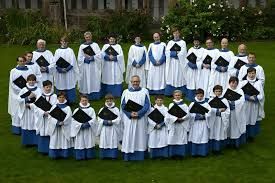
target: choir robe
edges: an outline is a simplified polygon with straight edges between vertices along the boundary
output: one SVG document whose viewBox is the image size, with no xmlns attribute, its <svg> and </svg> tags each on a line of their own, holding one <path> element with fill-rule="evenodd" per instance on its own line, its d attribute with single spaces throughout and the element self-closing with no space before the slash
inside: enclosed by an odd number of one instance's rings
<svg viewBox="0 0 275 183">
<path fill-rule="evenodd" d="M 33 55 L 32 62 L 36 64 L 37 64 L 36 61 L 40 56 L 42 56 L 47 60 L 50 65 L 48 66 L 46 71 L 41 72 L 42 76 L 41 80 L 41 84 L 43 81 L 50 80 L 52 83 L 53 81 L 53 77 L 52 72 L 50 68 L 53 63 L 54 59 L 54 57 L 51 51 L 47 50 L 43 51 L 35 50 L 37 51 L 33 51 Z M 37 65 L 38 67 L 40 66 L 38 65 Z"/>
<path fill-rule="evenodd" d="M 189 121 L 190 113 L 189 115 L 189 110 L 187 105 L 183 103 L 183 100 L 178 101 L 174 100 L 172 101 L 174 102 L 169 104 L 169 109 L 171 109 L 175 103 L 184 111 L 187 113 L 183 118 L 185 120 L 181 122 L 177 122 L 177 117 L 172 115 L 168 113 L 166 117 L 167 117 L 168 125 L 168 141 L 169 153 L 169 157 L 178 156 L 179 156 L 183 157 L 188 155 L 188 133 L 190 126 Z"/>
<path fill-rule="evenodd" d="M 149 62 L 147 66 L 146 70 L 148 70 L 147 86 L 147 90 L 148 88 L 150 94 L 164 94 L 164 91 L 166 83 L 165 79 L 166 73 L 165 74 L 166 61 L 165 50 L 166 44 L 162 42 L 158 42 L 156 43 L 152 43 L 149 45 L 148 52 L 148 56 Z M 158 63 L 156 63 L 158 60 L 159 64 L 160 65 L 155 65 Z"/>
<path fill-rule="evenodd" d="M 261 81 L 263 87 L 264 87 L 265 79 L 265 74 L 263 69 L 262 66 L 255 64 L 249 64 L 249 63 L 241 67 L 240 71 L 239 72 L 239 76 L 238 74 L 239 81 L 245 80 L 246 78 L 247 73 L 247 69 L 250 67 L 252 67 L 256 69 L 256 78 Z"/>
<path fill-rule="evenodd" d="M 36 99 L 38 99 L 41 95 L 41 89 L 36 86 L 29 86 L 27 83 L 27 86 L 20 91 L 17 97 L 19 107 L 18 108 L 18 116 L 20 121 L 21 129 L 22 145 L 37 145 L 37 141 L 38 139 L 36 134 L 35 115 L 35 110 L 36 106 L 32 103 L 30 103 L 30 107 L 28 108 L 26 107 L 26 103 L 28 103 L 28 98 L 21 98 L 20 96 L 24 94 L 29 90 L 36 95 Z"/>
<path fill-rule="evenodd" d="M 233 76 L 238 77 L 239 73 L 239 70 L 235 68 L 234 67 L 238 60 L 240 60 L 246 63 L 248 63 L 247 55 L 241 55 L 237 54 L 239 55 L 234 56 L 231 62 L 230 63 L 228 68 L 229 76 Z"/>
<path fill-rule="evenodd" d="M 197 68 L 201 68 L 202 64 L 202 59 L 204 51 L 204 48 L 200 47 L 199 48 L 191 47 L 188 51 L 186 56 L 187 57 L 192 53 L 194 53 L 197 57 L 196 64 L 191 63 L 187 58 L 184 59 L 186 59 L 185 72 L 184 71 L 185 75 L 186 85 L 187 91 L 186 96 L 189 101 L 194 101 L 195 94 L 195 90 L 198 89 L 198 83 L 197 85 L 198 79 L 199 69 Z"/>
<path fill-rule="evenodd" d="M 47 154 L 49 151 L 49 144 L 50 138 L 48 133 L 47 132 L 49 120 L 49 116 L 44 116 L 45 111 L 44 111 L 36 106 L 34 109 L 35 113 L 35 117 L 36 133 L 38 137 L 38 141 L 37 144 L 38 148 L 38 152 Z M 43 92 L 42 93 L 42 97 L 44 97 L 51 105 L 55 105 L 57 102 L 57 98 L 56 94 L 52 93 L 47 94 Z M 49 112 L 48 110 L 47 112 Z"/>
<path fill-rule="evenodd" d="M 217 60 L 219 52 L 219 50 L 215 48 L 211 48 L 213 49 L 205 49 L 203 53 L 202 60 L 203 61 L 207 56 L 208 55 L 212 58 L 211 65 L 210 63 L 210 68 L 207 68 L 203 67 L 202 62 L 200 67 L 198 67 L 197 88 L 200 88 L 204 90 L 206 100 L 208 100 L 210 96 L 210 92 L 212 92 L 212 89 L 209 88 L 209 80 L 211 72 L 211 67 L 212 63 L 213 63 Z"/>
<path fill-rule="evenodd" d="M 163 158 L 168 157 L 168 122 L 166 118 L 164 118 L 164 121 L 159 125 L 163 126 L 159 129 L 154 128 L 156 127 L 157 123 L 149 118 L 148 119 L 148 131 L 149 137 L 148 142 L 148 146 L 150 149 L 150 157 L 152 158 L 165 157 Z M 156 105 L 152 108 L 151 109 L 151 113 L 155 108 L 159 110 L 161 114 L 165 117 L 167 116 L 167 113 L 168 109 L 164 105 L 160 106 Z"/>
<path fill-rule="evenodd" d="M 86 128 L 82 128 L 84 123 L 81 123 L 72 118 L 71 131 L 71 137 L 74 138 L 74 146 L 75 156 L 76 160 L 90 159 L 95 158 L 95 144 L 96 138 L 95 140 L 96 135 L 97 125 L 96 115 L 94 110 L 89 104 L 86 106 L 82 106 L 84 105 L 80 104 L 79 108 L 75 109 L 73 113 L 74 114 L 81 108 L 86 114 L 92 118 L 91 120 L 87 122 L 90 126 Z"/>
<path fill-rule="evenodd" d="M 55 81 L 56 92 L 62 91 L 66 92 L 66 97 L 69 103 L 71 103 L 75 102 L 76 98 L 76 83 L 78 79 L 79 75 L 79 71 L 74 52 L 71 48 L 67 47 L 68 48 L 58 48 L 55 52 L 54 57 L 53 68 L 53 73 Z M 56 64 L 57 60 L 61 57 L 65 60 L 70 64 L 66 69 L 66 72 L 62 71 L 62 68 L 59 68 Z"/>
<path fill-rule="evenodd" d="M 42 78 L 42 74 L 40 70 L 40 67 L 36 64 L 30 61 L 31 62 L 26 63 L 26 65 L 30 70 L 31 68 L 32 72 L 36 77 L 36 79 L 38 87 L 42 88 L 42 81 L 41 83 Z"/>
<path fill-rule="evenodd" d="M 105 95 L 109 93 L 110 93 L 115 97 L 120 97 L 122 92 L 123 87 L 122 86 L 123 78 L 123 74 L 125 71 L 125 67 L 123 51 L 120 45 L 118 44 L 111 45 L 109 44 L 105 44 L 102 49 L 102 50 L 101 54 L 104 61 L 103 60 L 102 73 L 102 94 Z M 119 54 L 116 56 L 114 56 L 114 60 L 112 61 L 109 60 L 109 56 L 105 53 L 105 51 L 109 46 L 113 47 L 113 49 Z"/>
<path fill-rule="evenodd" d="M 101 51 L 97 43 L 93 42 L 91 43 L 84 43 L 80 45 L 78 53 L 78 62 L 80 73 L 79 82 L 78 80 L 79 86 L 79 91 L 80 93 L 88 95 L 89 99 L 92 100 L 99 100 L 101 97 L 101 83 L 102 67 L 102 63 L 103 61 L 101 55 Z M 83 49 L 89 46 L 90 46 L 93 50 L 95 54 L 95 55 L 88 58 L 86 58 Z"/>
<path fill-rule="evenodd" d="M 227 133 L 229 125 L 230 111 L 230 109 L 228 101 L 226 98 L 223 98 L 219 97 L 223 103 L 227 106 L 226 110 L 223 112 L 216 108 L 212 108 L 211 106 L 211 115 L 209 119 L 209 126 L 210 132 L 209 130 L 210 149 L 214 151 L 221 151 L 226 145 L 227 141 Z M 208 103 L 212 101 L 214 99 L 212 97 L 208 102 Z"/>
<path fill-rule="evenodd" d="M 137 89 L 131 88 L 124 90 L 121 99 L 121 106 L 122 112 L 121 116 L 123 124 L 123 128 L 122 147 L 121 151 L 123 152 L 123 158 L 125 161 L 136 160 L 144 160 L 145 153 L 147 148 L 147 126 L 148 122 L 147 118 L 147 114 L 150 108 L 150 99 L 148 90 L 144 88 L 139 88 Z M 130 116 L 130 112 L 125 111 L 124 108 L 128 100 L 131 100 L 143 106 L 143 107 L 138 113 L 138 118 L 133 120 Z"/>
<path fill-rule="evenodd" d="M 121 120 L 120 113 L 119 109 L 113 104 L 113 106 L 109 107 L 106 104 L 105 107 L 106 107 L 115 114 L 117 115 L 117 118 L 111 121 L 112 122 L 111 126 L 110 124 L 106 124 L 106 121 L 98 117 L 98 123 L 97 136 L 101 137 L 100 138 L 99 143 L 100 152 L 99 154 L 101 159 L 107 158 L 111 158 L 114 159 L 118 157 L 118 148 L 120 137 L 121 130 L 120 127 L 121 127 L 120 124 Z M 99 112 L 100 113 L 103 108 L 101 108 Z"/>
<path fill-rule="evenodd" d="M 215 85 L 220 85 L 224 88 L 226 88 L 228 84 L 229 77 L 228 68 L 230 66 L 225 67 L 226 71 L 220 71 L 220 67 L 215 64 L 215 62 L 212 62 L 211 68 L 211 72 L 209 86 L 210 96 L 214 96 L 214 94 L 212 90 Z M 217 58 L 222 57 L 230 64 L 234 57 L 234 53 L 232 51 L 225 49 L 227 50 L 220 50 L 218 55 Z"/>
<path fill-rule="evenodd" d="M 186 91 L 186 75 L 184 72 L 185 66 L 186 64 L 185 59 L 187 51 L 186 44 L 184 40 L 170 40 L 167 45 L 166 50 L 166 74 L 165 72 L 166 78 L 166 82 L 165 95 L 168 96 L 172 96 L 174 90 L 178 89 L 182 91 L 185 95 Z M 181 48 L 181 50 L 178 54 L 174 54 L 176 53 L 170 51 L 170 50 L 173 46 L 176 42 Z"/>
<path fill-rule="evenodd" d="M 12 133 L 18 135 L 22 134 L 21 133 L 21 129 L 20 122 L 18 115 L 18 113 L 19 107 L 17 97 L 19 93 L 22 90 L 12 82 L 21 76 L 26 80 L 28 75 L 32 74 L 32 70 L 28 69 L 28 67 L 22 66 L 16 66 L 18 67 L 14 68 L 10 71 L 9 86 L 8 106 L 8 112 L 11 116 L 12 124 Z"/>
<path fill-rule="evenodd" d="M 255 78 L 254 80 L 249 80 L 247 77 L 247 81 L 243 81 L 239 84 L 242 86 L 244 86 L 248 82 L 254 86 L 260 93 L 255 97 L 256 99 L 256 101 L 255 102 L 248 99 L 249 96 L 246 96 L 245 94 L 245 100 L 244 104 L 243 109 L 244 114 L 248 114 L 245 117 L 246 124 L 247 136 L 248 137 L 254 138 L 260 131 L 260 124 L 261 120 L 265 117 L 264 106 L 265 97 L 263 88 L 262 83 L 262 81 Z"/>
<path fill-rule="evenodd" d="M 129 50 L 128 55 L 128 59 L 126 72 L 126 76 L 125 80 L 127 84 L 131 87 L 131 83 L 130 81 L 132 76 L 137 75 L 139 76 L 141 81 L 140 84 L 141 87 L 146 87 L 146 78 L 147 80 L 145 68 L 147 68 L 149 63 L 148 60 L 147 54 L 147 50 L 145 46 L 141 45 L 132 45 Z"/>
<path fill-rule="evenodd" d="M 191 152 L 192 157 L 193 156 L 204 156 L 208 155 L 209 149 L 209 131 L 210 125 L 209 127 L 210 122 L 209 119 L 211 115 L 211 108 L 207 102 L 203 101 L 198 101 L 195 97 L 196 102 L 197 102 L 201 105 L 209 110 L 204 116 L 205 116 L 205 119 L 203 120 L 196 120 L 196 114 L 194 113 L 190 113 L 190 127 L 188 140 L 190 145 L 189 147 Z M 194 102 L 192 102 L 189 106 L 189 112 L 190 110 L 194 104 Z"/>
<path fill-rule="evenodd" d="M 230 114 L 228 131 L 227 133 L 229 141 L 228 144 L 236 148 L 239 148 L 240 145 L 246 143 L 246 124 L 245 117 L 246 113 L 244 113 L 243 108 L 244 103 L 245 101 L 244 94 L 241 88 L 239 88 L 240 84 L 235 90 L 230 88 L 229 89 L 241 95 L 240 99 L 239 99 L 235 101 L 228 101 L 230 106 Z M 231 107 L 232 105 L 236 107 Z"/>
<path fill-rule="evenodd" d="M 62 104 L 61 105 L 58 101 L 57 104 L 53 106 L 52 107 L 50 111 L 54 109 L 58 105 L 61 109 L 63 111 L 67 114 L 64 120 L 64 125 L 60 126 L 58 124 L 58 120 L 50 116 L 49 117 L 48 122 L 48 127 L 47 132 L 50 137 L 49 152 L 49 157 L 54 159 L 61 158 L 68 158 L 71 154 L 71 150 L 73 146 L 73 141 L 71 138 L 71 131 L 72 113 L 70 107 L 65 104 L 68 101 L 66 101 Z"/>
</svg>

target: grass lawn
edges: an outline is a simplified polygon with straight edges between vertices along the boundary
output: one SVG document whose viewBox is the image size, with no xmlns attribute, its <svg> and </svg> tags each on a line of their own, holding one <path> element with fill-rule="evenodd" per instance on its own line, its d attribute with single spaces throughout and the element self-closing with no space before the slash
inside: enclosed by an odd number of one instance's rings
<svg viewBox="0 0 275 183">
<path fill-rule="evenodd" d="M 141 162 L 124 162 L 121 160 L 108 161 L 102 160 L 76 161 L 72 158 L 68 160 L 51 160 L 46 156 L 37 153 L 36 148 L 25 148 L 21 146 L 21 141 L 20 137 L 12 135 L 10 131 L 11 123 L 10 117 L 7 112 L 8 88 L 9 71 L 16 65 L 16 56 L 21 54 L 28 50 L 33 50 L 35 47 L 27 46 L 14 46 L 0 45 L 1 64 L 0 67 L 0 84 L 1 88 L 0 97 L 0 169 L 0 182 L 86 182 L 145 182 L 159 183 L 168 182 L 235 182 L 275 182 L 275 137 L 274 133 L 275 125 L 274 121 L 275 113 L 275 87 L 273 86 L 275 77 L 271 75 L 275 70 L 275 42 L 269 41 L 264 42 L 251 42 L 247 43 L 249 50 L 257 53 L 257 62 L 265 68 L 266 80 L 265 90 L 266 98 L 265 109 L 266 113 L 266 117 L 262 124 L 262 132 L 253 143 L 246 144 L 239 150 L 227 149 L 222 156 L 215 156 L 211 155 L 205 158 L 187 158 L 183 160 L 148 160 Z M 103 104 L 103 100 L 91 103 L 97 112 Z M 127 54 L 129 45 L 123 45 L 124 53 Z M 232 50 L 236 53 L 237 44 L 231 44 Z M 58 45 L 50 45 L 49 49 L 53 51 Z M 72 45 L 77 54 L 78 45 Z M 169 103 L 171 99 L 165 99 L 165 105 Z"/>
</svg>

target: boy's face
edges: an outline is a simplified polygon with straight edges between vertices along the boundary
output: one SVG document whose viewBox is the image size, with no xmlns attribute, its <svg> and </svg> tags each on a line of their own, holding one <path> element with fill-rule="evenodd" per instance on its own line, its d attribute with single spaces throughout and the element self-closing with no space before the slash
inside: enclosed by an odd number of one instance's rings
<svg viewBox="0 0 275 183">
<path fill-rule="evenodd" d="M 36 82 L 35 80 L 29 80 L 26 82 L 30 85 L 28 86 L 34 86 Z"/>
<path fill-rule="evenodd" d="M 88 103 L 89 102 L 87 98 L 82 98 L 81 97 L 80 102 L 83 106 L 86 106 Z"/>
<path fill-rule="evenodd" d="M 197 93 L 196 98 L 200 101 L 204 98 L 204 94 L 198 94 Z"/>
<path fill-rule="evenodd" d="M 173 31 L 173 35 L 174 39 L 179 39 L 180 35 L 179 31 L 175 31 L 174 33 Z"/>
<path fill-rule="evenodd" d="M 223 39 L 221 42 L 221 47 L 223 48 L 227 48 L 228 46 L 228 40 L 227 39 Z"/>
<path fill-rule="evenodd" d="M 28 52 L 25 56 L 25 57 L 27 61 L 31 61 L 33 56 L 33 54 L 29 53 Z"/>
<path fill-rule="evenodd" d="M 206 47 L 209 48 L 213 48 L 214 44 L 212 40 L 211 39 L 207 39 L 209 40 L 206 40 Z"/>
<path fill-rule="evenodd" d="M 113 99 L 106 99 L 106 102 L 107 106 L 112 106 L 113 103 Z"/>
<path fill-rule="evenodd" d="M 138 44 L 140 44 L 141 40 L 141 38 L 140 37 L 136 37 L 135 39 L 135 43 Z"/>
<path fill-rule="evenodd" d="M 256 62 L 256 58 L 255 55 L 249 54 L 248 57 L 248 61 L 250 64 L 254 64 Z"/>
<path fill-rule="evenodd" d="M 159 98 L 158 97 L 155 101 L 155 102 L 158 106 L 162 106 L 163 104 L 163 99 Z"/>
<path fill-rule="evenodd" d="M 218 97 L 222 95 L 222 90 L 215 90 L 214 93 L 217 97 L 218 95 Z"/>
<path fill-rule="evenodd" d="M 60 103 L 64 103 L 66 99 L 64 95 L 60 95 L 58 98 L 58 100 Z"/>
<path fill-rule="evenodd" d="M 195 47 L 198 47 L 200 45 L 200 41 L 198 40 L 194 40 L 193 43 Z"/>
<path fill-rule="evenodd" d="M 180 100 L 182 98 L 182 94 L 177 92 L 178 93 L 174 93 L 173 96 L 175 100 Z"/>
<path fill-rule="evenodd" d="M 237 81 L 233 81 L 229 83 L 230 88 L 235 89 L 237 88 L 238 84 L 238 82 Z"/>
<path fill-rule="evenodd" d="M 60 43 L 62 47 L 67 47 L 68 44 L 69 43 L 64 40 L 61 40 Z"/>
<path fill-rule="evenodd" d="M 109 44 L 115 44 L 116 40 L 114 37 L 110 37 L 109 40 Z"/>
<path fill-rule="evenodd" d="M 247 77 L 252 80 L 255 79 L 256 75 L 256 72 L 252 71 L 254 72 L 251 72 L 247 73 Z"/>
<path fill-rule="evenodd" d="M 44 86 L 43 89 L 45 93 L 50 93 L 52 89 L 52 85 L 46 85 L 48 86 Z"/>
<path fill-rule="evenodd" d="M 25 59 L 24 59 L 20 57 L 17 62 L 18 65 L 20 66 L 24 66 L 26 63 Z"/>
</svg>

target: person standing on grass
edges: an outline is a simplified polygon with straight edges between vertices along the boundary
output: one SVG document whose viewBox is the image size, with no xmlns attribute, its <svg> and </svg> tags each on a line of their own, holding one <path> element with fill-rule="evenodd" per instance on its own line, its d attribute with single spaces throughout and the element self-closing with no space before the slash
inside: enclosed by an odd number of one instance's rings
<svg viewBox="0 0 275 183">
<path fill-rule="evenodd" d="M 248 61 L 248 63 L 247 64 L 242 66 L 239 72 L 238 79 L 239 77 L 240 82 L 244 80 L 246 80 L 247 72 L 248 68 L 250 68 L 251 67 L 256 69 L 256 78 L 261 81 L 263 87 L 264 87 L 265 79 L 265 74 L 263 69 L 262 66 L 258 65 L 256 62 L 256 54 L 254 52 L 250 52 L 247 57 Z"/>
<path fill-rule="evenodd" d="M 36 64 L 40 67 L 40 70 L 42 74 L 41 82 L 45 81 L 46 80 L 51 80 L 49 81 L 53 82 L 53 76 L 51 72 L 50 71 L 50 66 L 53 62 L 53 55 L 51 51 L 46 49 L 46 41 L 42 39 L 39 39 L 37 42 L 36 47 L 37 45 L 37 50 L 33 51 L 33 53 L 32 62 Z"/>
<path fill-rule="evenodd" d="M 47 133 L 50 137 L 49 150 L 49 157 L 53 159 L 64 158 L 68 158 L 71 154 L 72 149 L 73 145 L 73 141 L 71 137 L 71 132 L 72 112 L 70 106 L 67 105 L 66 95 L 65 92 L 60 91 L 57 95 L 57 104 L 52 106 L 51 110 L 50 111 L 50 115 L 48 120 L 48 124 Z M 54 117 L 52 115 L 54 114 L 52 114 L 54 110 L 56 110 Z M 59 119 L 62 115 L 64 119 Z M 59 111 L 55 109 L 61 109 Z"/>
<path fill-rule="evenodd" d="M 42 81 L 41 83 L 42 76 L 39 66 L 33 62 L 32 63 L 33 53 L 31 52 L 25 52 L 24 56 L 26 60 L 26 66 L 33 71 L 33 73 L 36 77 L 37 79 L 37 83 L 38 87 L 42 88 Z"/>
<path fill-rule="evenodd" d="M 123 81 L 123 74 L 125 71 L 125 67 L 123 51 L 120 45 L 116 43 L 116 37 L 114 34 L 110 34 L 108 38 L 109 39 L 109 43 L 104 45 L 101 52 L 102 57 L 103 61 L 102 72 L 102 86 L 101 91 L 102 89 L 102 95 L 106 95 L 106 94 L 110 93 L 115 97 L 120 97 L 123 89 L 122 83 Z"/>
<path fill-rule="evenodd" d="M 202 62 L 202 58 L 204 50 L 205 49 L 200 46 L 200 39 L 198 36 L 194 36 L 193 41 L 193 47 L 190 48 L 187 53 L 186 58 L 185 72 L 186 84 L 186 96 L 189 101 L 194 101 L 195 95 L 195 90 L 196 90 L 198 86 L 197 85 L 199 73 L 199 68 L 201 68 Z"/>
<path fill-rule="evenodd" d="M 231 62 L 230 61 L 229 68 L 229 76 L 234 76 L 238 77 L 240 69 L 242 66 L 248 63 L 248 61 L 247 48 L 245 44 L 240 44 L 238 47 L 238 54 L 236 55 L 235 56 Z"/>
<path fill-rule="evenodd" d="M 122 147 L 121 151 L 123 152 L 123 157 L 124 161 L 144 160 L 147 147 L 147 122 L 148 124 L 147 117 L 147 113 L 150 108 L 150 98 L 148 90 L 140 87 L 140 80 L 139 76 L 132 76 L 131 81 L 132 87 L 128 89 L 124 90 L 121 99 L 121 112 L 122 116 L 121 116 L 123 124 L 123 130 Z"/>
<path fill-rule="evenodd" d="M 243 105 L 244 114 L 248 114 L 245 116 L 246 126 L 246 130 L 247 138 L 248 140 L 252 140 L 259 134 L 261 121 L 265 116 L 264 107 L 265 96 L 261 80 L 257 79 L 256 74 L 257 70 L 253 67 L 251 67 L 247 69 L 247 75 L 246 80 L 242 81 L 240 84 L 244 93 L 245 98 L 244 107 Z M 250 87 L 246 86 L 250 85 Z"/>
<path fill-rule="evenodd" d="M 101 159 L 117 159 L 119 151 L 118 152 L 118 147 L 121 134 L 120 135 L 121 130 L 120 127 L 121 127 L 120 123 L 121 123 L 120 113 L 119 109 L 115 106 L 114 98 L 111 94 L 107 94 L 105 97 L 105 102 L 104 107 L 103 107 L 99 110 L 98 121 L 98 125 L 97 134 L 100 138 L 99 145 L 99 155 Z"/>
<path fill-rule="evenodd" d="M 54 76 L 56 92 L 63 91 L 66 93 L 68 103 L 70 104 L 75 102 L 76 100 L 76 83 L 78 79 L 79 75 L 79 71 L 74 52 L 71 48 L 68 47 L 68 41 L 66 36 L 65 36 L 60 39 L 60 42 L 61 46 L 55 51 L 52 71 Z"/>
<path fill-rule="evenodd" d="M 92 37 L 92 33 L 90 32 L 85 32 L 84 35 L 85 41 L 84 43 L 80 45 L 78 53 L 78 59 L 77 57 L 80 73 L 80 75 L 78 83 L 79 83 L 79 91 L 80 93 L 88 96 L 90 100 L 99 100 L 101 97 L 101 85 L 102 63 L 101 52 L 100 48 L 96 42 L 93 42 Z"/>
<path fill-rule="evenodd" d="M 36 133 L 38 137 L 38 143 L 37 141 L 38 148 L 38 152 L 45 154 L 48 154 L 49 150 L 49 144 L 50 138 L 47 132 L 48 125 L 49 121 L 49 111 L 45 110 L 45 112 L 42 108 L 36 107 L 35 108 L 35 117 Z M 47 80 L 48 81 L 43 81 L 42 86 L 43 84 L 43 89 L 41 97 L 43 97 L 46 101 L 52 105 L 55 105 L 57 101 L 57 95 L 53 93 L 53 85 L 51 81 Z"/>
<path fill-rule="evenodd" d="M 166 86 L 165 77 L 165 67 L 166 63 L 165 49 L 166 45 L 165 43 L 160 41 L 160 34 L 158 33 L 154 33 L 153 36 L 154 42 L 149 45 L 148 51 L 148 55 L 149 63 L 147 66 L 146 70 L 148 70 L 147 86 L 147 90 L 148 88 L 150 94 L 164 94 L 165 84 Z"/>
<path fill-rule="evenodd" d="M 211 92 L 208 87 L 210 82 L 209 80 L 211 72 L 211 66 L 217 59 L 219 52 L 219 50 L 215 48 L 214 47 L 214 43 L 212 38 L 207 38 L 205 42 L 206 46 L 206 47 L 204 50 L 202 58 L 202 62 L 201 67 L 198 68 L 199 71 L 197 81 L 197 87 L 203 89 L 205 92 L 205 99 L 208 100 L 210 96 L 209 95 Z"/>
<path fill-rule="evenodd" d="M 131 83 L 130 80 L 133 75 L 138 75 L 141 79 L 141 87 L 146 87 L 146 74 L 145 67 L 146 69 L 148 64 L 147 57 L 147 51 L 146 47 L 142 44 L 141 43 L 141 37 L 138 35 L 136 35 L 135 38 L 135 44 L 130 47 L 128 54 L 128 59 L 126 72 L 126 76 L 125 80 L 128 85 L 129 83 L 129 87 L 131 87 Z"/>
<path fill-rule="evenodd" d="M 221 41 L 221 48 L 217 57 L 217 60 L 214 62 L 212 62 L 211 69 L 211 73 L 209 86 L 210 96 L 214 96 L 214 94 L 212 90 L 213 89 L 215 85 L 220 85 L 224 88 L 226 88 L 228 84 L 229 76 L 228 70 L 230 62 L 234 59 L 234 53 L 228 49 L 228 40 L 227 38 L 223 38 Z"/>
<path fill-rule="evenodd" d="M 97 124 L 96 115 L 94 110 L 90 105 L 88 97 L 84 95 L 83 95 L 81 96 L 80 97 L 80 101 L 79 106 L 78 108 L 74 110 L 73 115 L 71 127 L 71 137 L 74 138 L 74 147 L 75 159 L 77 160 L 94 159 L 96 154 L 95 149 L 95 140 L 96 142 L 95 136 L 96 138 Z M 86 120 L 85 121 L 81 121 L 86 115 L 90 118 Z"/>
<path fill-rule="evenodd" d="M 17 97 L 20 91 L 26 86 L 26 82 L 27 78 L 31 73 L 32 75 L 32 70 L 25 66 L 26 61 L 25 57 L 21 56 L 17 57 L 17 66 L 10 71 L 9 81 L 8 108 L 8 112 L 11 116 L 12 124 L 12 130 L 11 128 L 12 133 L 16 135 L 20 135 L 21 133 L 21 127 L 18 115 L 19 106 L 18 104 Z M 23 81 L 18 81 L 21 80 Z"/>
<path fill-rule="evenodd" d="M 186 44 L 186 42 L 180 38 L 180 32 L 177 28 L 173 28 L 172 31 L 173 36 L 173 40 L 170 40 L 167 45 L 166 50 L 166 73 L 165 71 L 166 80 L 165 95 L 168 96 L 172 96 L 174 90 L 181 90 L 185 95 L 186 93 L 186 77 L 184 72 L 185 64 L 186 64 L 185 59 L 187 51 Z"/>
<path fill-rule="evenodd" d="M 37 87 L 36 78 L 37 77 L 33 74 L 32 74 L 27 77 L 27 82 L 26 87 L 23 88 L 19 93 L 17 97 L 19 107 L 18 108 L 18 114 L 21 126 L 21 131 L 22 145 L 26 146 L 33 145 L 37 145 L 38 135 L 37 137 L 36 130 L 35 117 L 36 117 L 35 113 L 35 109 L 36 107 L 34 103 L 41 95 L 41 89 Z"/>
<path fill-rule="evenodd" d="M 168 127 L 169 131 L 168 135 L 168 139 L 169 157 L 174 158 L 182 158 L 187 156 L 188 154 L 188 142 L 189 120 L 189 116 L 190 118 L 188 106 L 184 103 L 183 99 L 183 95 L 181 90 L 175 90 L 173 93 L 173 102 L 169 104 L 169 112 L 173 108 L 177 107 L 178 108 L 174 113 L 170 114 L 171 112 L 167 114 Z M 185 115 L 180 116 L 176 116 L 180 114 L 178 113 L 184 113 Z"/>
</svg>

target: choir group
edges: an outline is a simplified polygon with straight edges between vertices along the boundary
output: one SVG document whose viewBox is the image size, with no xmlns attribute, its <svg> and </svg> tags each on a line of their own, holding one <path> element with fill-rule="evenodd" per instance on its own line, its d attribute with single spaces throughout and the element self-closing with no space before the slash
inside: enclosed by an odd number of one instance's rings
<svg viewBox="0 0 275 183">
<path fill-rule="evenodd" d="M 99 144 L 99 158 L 104 159 L 117 159 L 121 150 L 124 161 L 143 160 L 147 155 L 151 158 L 181 158 L 189 155 L 194 156 L 206 156 L 211 152 L 219 155 L 225 147 L 231 147 L 238 148 L 249 140 L 253 140 L 260 130 L 260 123 L 264 116 L 264 87 L 265 77 L 263 68 L 256 64 L 256 53 L 247 53 L 245 44 L 240 44 L 236 55 L 228 49 L 228 41 L 225 37 L 221 41 L 221 49 L 216 49 L 211 38 L 206 39 L 206 48 L 201 48 L 199 37 L 194 37 L 193 45 L 188 51 L 184 40 L 180 39 L 180 33 L 178 29 L 172 29 L 173 39 L 166 44 L 160 41 L 160 33 L 153 33 L 154 42 L 149 45 L 148 50 L 141 42 L 141 38 L 138 34 L 129 50 L 126 70 L 123 52 L 114 35 L 109 35 L 109 43 L 100 48 L 97 43 L 92 41 L 92 34 L 88 32 L 84 33 L 85 43 L 81 44 L 76 58 L 73 50 L 68 47 L 68 41 L 66 37 L 62 37 L 60 41 L 61 47 L 56 50 L 54 55 L 46 47 L 46 42 L 41 39 L 37 41 L 37 49 L 17 58 L 17 66 L 10 71 L 9 96 L 8 110 L 12 120 L 12 133 L 21 136 L 23 146 L 30 146 L 37 145 L 38 152 L 49 155 L 52 159 L 65 158 L 73 156 L 78 160 L 96 158 L 96 144 Z M 105 103 L 97 114 L 88 100 L 98 100 L 105 96 Z M 76 85 L 80 94 L 80 104 L 72 113 L 70 105 L 76 101 Z M 167 108 L 163 103 L 165 96 L 172 96 L 173 99 Z M 114 97 L 121 97 L 120 108 L 115 107 Z M 125 81 L 128 85 L 128 89 L 123 90 L 123 75 L 126 71 Z M 189 106 L 183 102 L 184 97 L 191 102 Z M 150 94 L 155 96 L 154 102 L 150 102 Z"/>
</svg>

